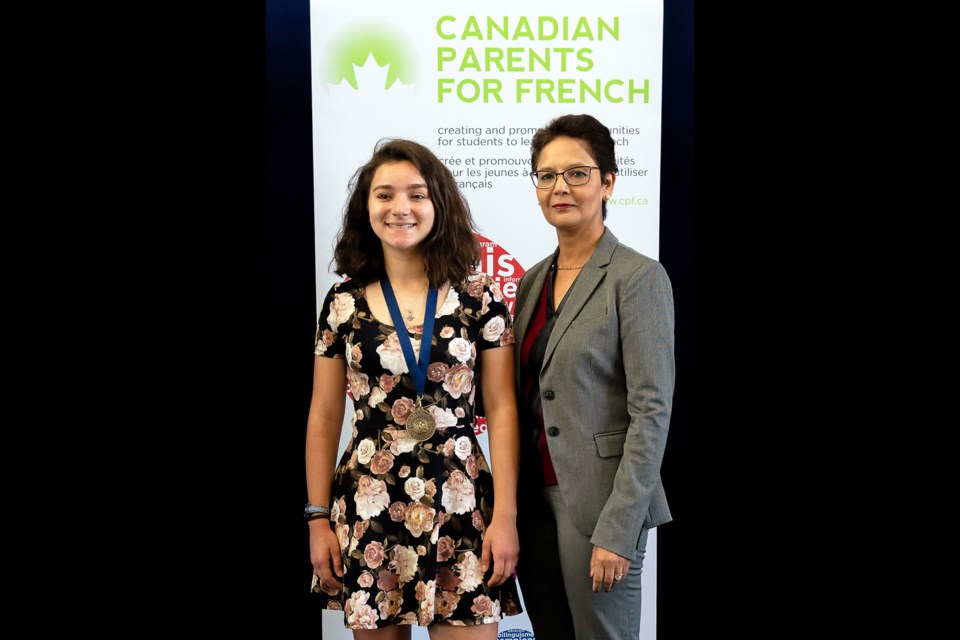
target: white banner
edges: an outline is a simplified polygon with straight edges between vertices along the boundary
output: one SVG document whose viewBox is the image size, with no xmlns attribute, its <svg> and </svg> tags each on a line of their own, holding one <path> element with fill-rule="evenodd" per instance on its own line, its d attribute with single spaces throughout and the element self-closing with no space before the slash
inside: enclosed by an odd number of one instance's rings
<svg viewBox="0 0 960 640">
<path fill-rule="evenodd" d="M 610 128 L 616 141 L 619 172 L 606 223 L 624 244 L 658 259 L 663 6 L 660 0 L 576 2 L 557 0 L 539 9 L 513 1 L 495 0 L 473 3 L 432 0 L 410 3 L 368 0 L 360 4 L 311 0 L 311 35 L 317 294 L 317 308 L 338 276 L 328 271 L 333 244 L 347 196 L 347 185 L 356 170 L 369 159 L 378 140 L 387 137 L 409 138 L 427 146 L 448 164 L 467 198 L 480 231 L 483 250 L 480 269 L 498 279 L 512 309 L 516 283 L 525 270 L 556 249 L 556 232 L 544 221 L 530 177 L 530 140 L 535 130 L 558 115 L 589 112 Z M 650 533 L 644 565 L 641 640 L 656 638 L 656 532 Z M 504 618 L 500 625 L 500 638 L 533 639 L 526 614 Z M 340 612 L 324 612 L 324 638 L 350 640 Z M 485 453 L 489 457 L 482 419 L 476 427 Z M 427 640 L 426 630 L 415 626 L 412 639 Z M 344 428 L 341 452 L 352 429 Z"/>
</svg>

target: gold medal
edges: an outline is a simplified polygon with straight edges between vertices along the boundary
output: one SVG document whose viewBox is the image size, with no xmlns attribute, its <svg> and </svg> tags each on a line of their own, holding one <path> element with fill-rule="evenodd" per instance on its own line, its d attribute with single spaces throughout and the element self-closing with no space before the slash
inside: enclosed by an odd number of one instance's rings
<svg viewBox="0 0 960 640">
<path fill-rule="evenodd" d="M 422 442 L 432 437 L 436 430 L 436 423 L 433 415 L 422 407 L 422 395 L 424 391 L 431 347 L 438 290 L 431 287 L 428 291 L 422 330 L 422 340 L 419 361 L 414 353 L 389 277 L 385 275 L 380 279 L 381 288 L 395 326 L 398 330 L 396 334 L 416 390 L 417 396 L 415 408 L 407 417 L 405 432 L 415 441 Z"/>
<path fill-rule="evenodd" d="M 422 399 L 418 396 L 415 409 L 409 415 L 406 422 L 406 430 L 412 439 L 419 441 L 425 441 L 432 437 L 436 430 L 435 420 L 430 412 L 422 408 Z"/>
</svg>

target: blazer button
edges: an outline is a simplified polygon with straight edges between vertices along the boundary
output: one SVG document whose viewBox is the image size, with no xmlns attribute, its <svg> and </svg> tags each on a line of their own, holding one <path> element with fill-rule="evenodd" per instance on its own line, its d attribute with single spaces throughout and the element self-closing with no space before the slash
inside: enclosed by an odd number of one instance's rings
<svg viewBox="0 0 960 640">
<path fill-rule="evenodd" d="M 550 436 L 556 436 L 559 434 L 559 430 L 556 426 L 552 426 L 547 429 L 547 434 Z"/>
<path fill-rule="evenodd" d="M 555 393 L 551 390 L 546 390 L 544 393 L 544 397 L 548 400 L 553 400 L 555 397 Z"/>
</svg>

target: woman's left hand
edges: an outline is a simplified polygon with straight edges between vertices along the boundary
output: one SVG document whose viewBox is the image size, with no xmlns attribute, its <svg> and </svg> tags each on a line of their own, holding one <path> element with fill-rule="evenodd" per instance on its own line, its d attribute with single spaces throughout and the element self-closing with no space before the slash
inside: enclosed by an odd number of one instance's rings
<svg viewBox="0 0 960 640">
<path fill-rule="evenodd" d="M 607 593 L 626 576 L 630 566 L 630 560 L 600 547 L 594 546 L 591 557 L 590 566 L 590 576 L 593 582 L 592 586 L 594 593 L 599 592 L 601 584 Z"/>
<path fill-rule="evenodd" d="M 488 581 L 488 586 L 497 586 L 513 575 L 519 556 L 519 542 L 515 520 L 499 519 L 495 516 L 487 528 L 484 537 L 481 556 L 481 570 L 485 576 L 492 559 L 493 565 L 493 572 Z"/>
</svg>

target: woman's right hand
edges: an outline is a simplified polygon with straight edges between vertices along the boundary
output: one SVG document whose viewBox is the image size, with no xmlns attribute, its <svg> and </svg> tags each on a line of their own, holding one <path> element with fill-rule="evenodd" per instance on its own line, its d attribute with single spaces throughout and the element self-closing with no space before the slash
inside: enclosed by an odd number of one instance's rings
<svg viewBox="0 0 960 640">
<path fill-rule="evenodd" d="M 338 539 L 328 519 L 316 519 L 308 523 L 310 530 L 310 553 L 314 574 L 319 576 L 324 591 L 331 592 L 342 590 L 343 584 L 336 578 L 344 575 Z"/>
</svg>

